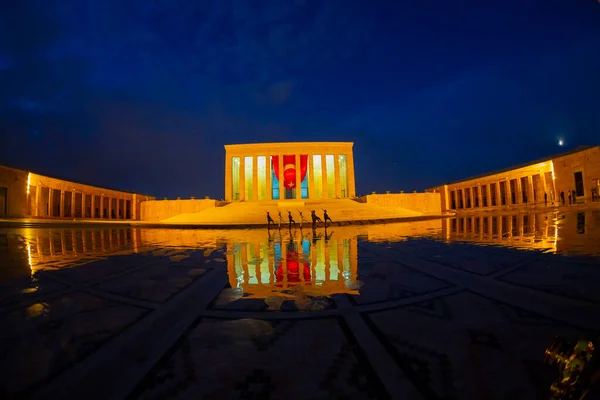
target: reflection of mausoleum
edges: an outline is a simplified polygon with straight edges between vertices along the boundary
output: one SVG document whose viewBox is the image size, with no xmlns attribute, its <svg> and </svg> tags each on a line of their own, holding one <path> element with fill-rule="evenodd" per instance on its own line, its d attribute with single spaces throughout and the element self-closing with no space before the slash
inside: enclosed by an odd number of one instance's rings
<svg viewBox="0 0 600 400">
<path fill-rule="evenodd" d="M 352 142 L 308 142 L 304 143 L 270 143 L 226 145 L 225 190 L 225 200 L 230 201 L 247 200 L 325 199 L 350 198 L 355 197 L 354 162 L 353 164 Z"/>
<path fill-rule="evenodd" d="M 229 281 L 232 288 L 241 288 L 244 292 L 244 298 L 265 298 L 271 296 L 293 297 L 290 291 L 298 289 L 309 296 L 327 296 L 338 293 L 358 294 L 355 285 L 357 274 L 357 237 L 340 238 L 314 237 L 303 236 L 290 238 L 278 235 L 265 241 L 252 242 L 241 244 L 228 244 L 227 258 Z"/>
</svg>

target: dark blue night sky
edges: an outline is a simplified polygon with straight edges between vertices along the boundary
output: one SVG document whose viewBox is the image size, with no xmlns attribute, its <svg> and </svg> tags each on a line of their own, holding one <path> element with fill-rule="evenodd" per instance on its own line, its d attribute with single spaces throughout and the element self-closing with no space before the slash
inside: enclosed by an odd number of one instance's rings
<svg viewBox="0 0 600 400">
<path fill-rule="evenodd" d="M 141 0 L 43 0 L 37 1 L 3 1 L 0 10 L 0 164 L 118 189 L 127 189 L 162 197 L 223 196 L 224 144 L 281 141 L 355 141 L 357 192 L 417 190 L 553 154 L 581 145 L 600 143 L 600 3 L 596 0 L 470 0 L 458 1 L 418 0 L 372 1 L 332 0 L 315 1 Z M 563 149 L 556 145 L 560 136 L 566 141 Z"/>
</svg>

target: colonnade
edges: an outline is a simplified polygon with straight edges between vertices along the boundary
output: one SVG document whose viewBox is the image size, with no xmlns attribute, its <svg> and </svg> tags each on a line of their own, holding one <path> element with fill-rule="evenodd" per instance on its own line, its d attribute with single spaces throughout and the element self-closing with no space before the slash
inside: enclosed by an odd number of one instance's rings
<svg viewBox="0 0 600 400">
<path fill-rule="evenodd" d="M 545 172 L 537 174 L 507 178 L 481 184 L 480 183 L 474 184 L 462 183 L 449 190 L 449 208 L 455 210 L 476 209 L 498 207 L 514 205 L 532 205 L 546 203 L 551 204 L 557 201 L 555 182 L 552 172 Z"/>
<path fill-rule="evenodd" d="M 137 218 L 136 207 L 136 194 L 102 189 L 79 184 L 75 184 L 50 178 L 44 179 L 30 174 L 27 187 L 27 215 L 34 217 L 73 218 L 115 220 L 129 220 Z"/>
</svg>

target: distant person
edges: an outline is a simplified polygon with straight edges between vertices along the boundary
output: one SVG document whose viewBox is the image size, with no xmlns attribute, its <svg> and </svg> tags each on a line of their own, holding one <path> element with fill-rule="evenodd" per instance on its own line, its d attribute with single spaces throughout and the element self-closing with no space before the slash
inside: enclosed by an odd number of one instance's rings
<svg viewBox="0 0 600 400">
<path fill-rule="evenodd" d="M 572 194 L 570 190 L 568 193 L 568 200 L 570 206 L 572 203 Z"/>
<path fill-rule="evenodd" d="M 322 222 L 321 218 L 320 217 L 316 215 L 316 211 L 315 210 L 311 210 L 312 225 L 313 229 L 316 227 L 316 223 L 318 222 Z"/>
<path fill-rule="evenodd" d="M 303 216 L 302 211 L 300 211 L 298 210 L 299 215 L 300 219 L 300 229 L 302 229 L 302 226 L 304 222 L 308 222 Z"/>
<path fill-rule="evenodd" d="M 546 207 L 547 207 L 548 201 L 548 197 L 547 193 L 544 193 L 544 202 Z"/>
<path fill-rule="evenodd" d="M 572 190 L 572 201 L 574 205 L 576 202 L 576 196 L 577 198 L 575 190 Z"/>
<path fill-rule="evenodd" d="M 278 229 L 281 229 L 281 224 L 285 222 L 284 221 L 282 215 L 281 216 L 281 211 L 278 211 L 278 215 L 279 219 L 278 224 Z"/>
<path fill-rule="evenodd" d="M 327 222 L 328 220 L 331 224 L 332 222 L 332 221 L 328 214 L 327 215 L 327 210 L 323 210 L 324 214 L 325 227 L 327 227 Z"/>
<path fill-rule="evenodd" d="M 288 215 L 289 227 L 291 230 L 292 225 L 295 226 L 295 222 L 292 215 L 290 211 L 288 211 Z"/>
<path fill-rule="evenodd" d="M 266 212 L 267 220 L 268 224 L 268 228 L 269 230 L 272 223 L 274 226 L 274 221 L 270 215 L 270 213 L 268 212 Z"/>
<path fill-rule="evenodd" d="M 565 196 L 564 191 L 561 191 L 560 194 L 560 196 L 563 206 L 565 205 Z"/>
</svg>

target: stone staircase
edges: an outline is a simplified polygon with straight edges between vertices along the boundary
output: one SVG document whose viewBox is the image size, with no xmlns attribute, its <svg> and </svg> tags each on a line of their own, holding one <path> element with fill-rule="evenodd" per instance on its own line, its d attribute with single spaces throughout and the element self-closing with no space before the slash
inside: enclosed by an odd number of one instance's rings
<svg viewBox="0 0 600 400">
<path fill-rule="evenodd" d="M 235 225 L 239 224 L 260 225 L 267 223 L 266 212 L 270 212 L 273 219 L 278 222 L 278 212 L 280 212 L 286 223 L 290 210 L 296 222 L 300 222 L 299 211 L 303 214 L 305 220 L 310 221 L 310 211 L 315 210 L 319 216 L 323 218 L 323 212 L 325 208 L 334 222 L 339 222 L 410 217 L 417 217 L 424 214 L 397 207 L 384 207 L 376 205 L 358 202 L 348 199 L 340 199 L 338 200 L 279 201 L 243 202 L 233 202 L 225 206 L 206 209 L 196 213 L 185 213 L 160 221 L 166 224 L 197 224 L 201 225 L 228 224 Z"/>
</svg>

